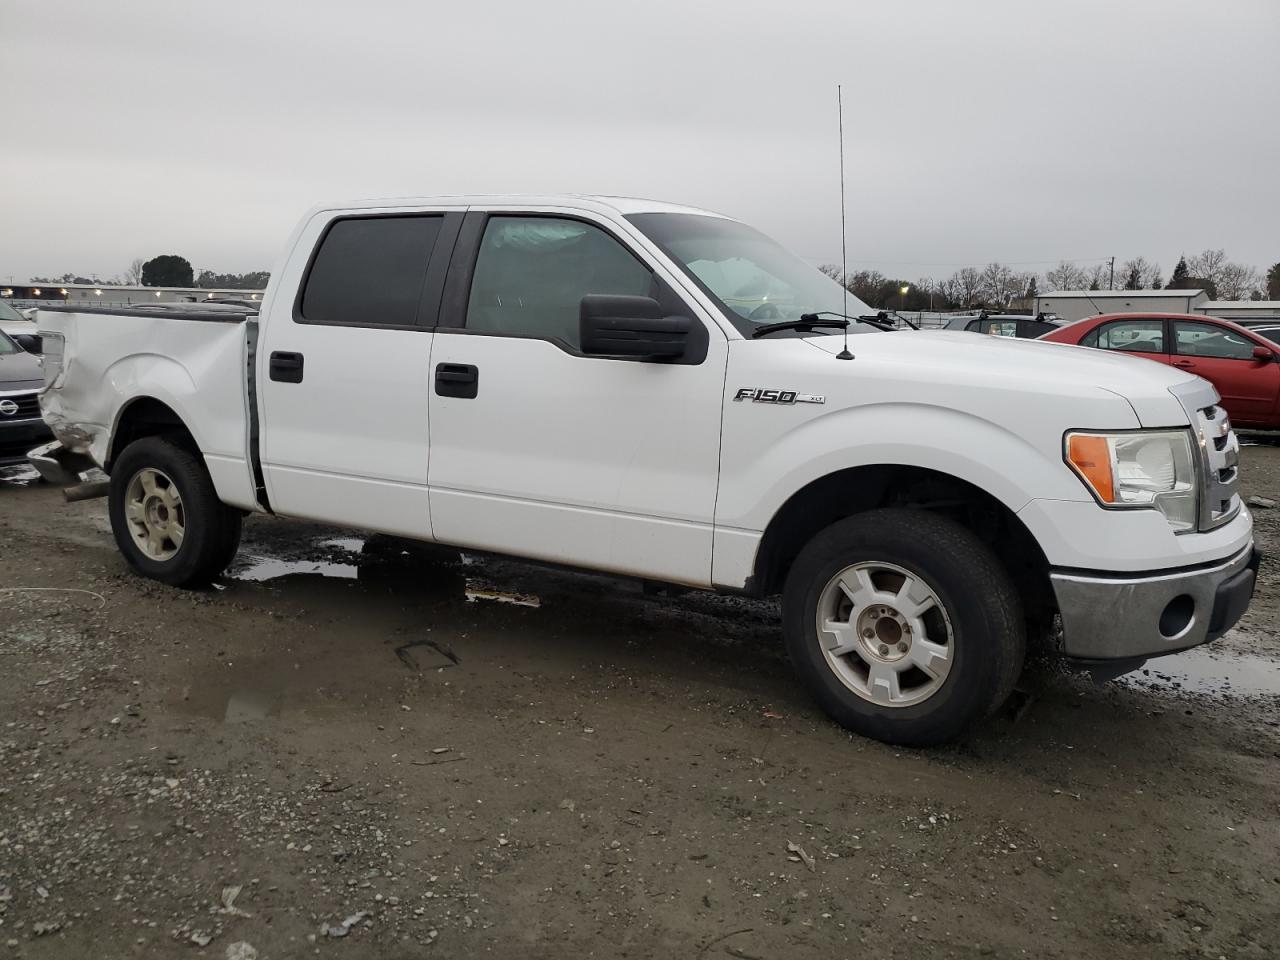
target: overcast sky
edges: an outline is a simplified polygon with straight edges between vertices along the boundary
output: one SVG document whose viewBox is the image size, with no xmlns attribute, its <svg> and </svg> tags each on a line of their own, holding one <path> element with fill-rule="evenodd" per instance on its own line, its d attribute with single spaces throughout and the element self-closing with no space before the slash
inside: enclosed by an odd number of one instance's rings
<svg viewBox="0 0 1280 960">
<path fill-rule="evenodd" d="M 705 206 L 749 221 L 816 263 L 840 260 L 835 86 L 844 83 L 850 264 L 916 279 L 995 259 L 1042 271 L 1057 259 L 1147 256 L 1169 273 L 1180 252 L 1223 246 L 1230 257 L 1263 268 L 1280 259 L 1280 8 L 1279 0 L 1130 0 L 1034 2 L 1027 0 L 772 0 L 559 0 L 441 3 L 383 0 L 220 0 L 216 2 L 0 0 L 0 211 L 0 278 L 79 272 L 116 275 L 135 257 L 179 252 L 199 268 L 231 273 L 272 267 L 296 218 L 313 203 L 333 199 L 463 192 L 592 192 L 646 196 Z"/>
</svg>

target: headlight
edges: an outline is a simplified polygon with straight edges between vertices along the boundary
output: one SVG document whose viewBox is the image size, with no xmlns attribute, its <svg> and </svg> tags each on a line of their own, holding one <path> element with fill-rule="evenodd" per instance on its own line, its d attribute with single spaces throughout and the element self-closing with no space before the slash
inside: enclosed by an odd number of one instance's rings
<svg viewBox="0 0 1280 960">
<path fill-rule="evenodd" d="M 1195 530 L 1197 515 L 1197 477 L 1189 432 L 1185 430 L 1145 431 L 1111 434 L 1072 432 L 1065 436 L 1065 459 L 1103 506 L 1119 508 L 1152 508 L 1160 510 L 1177 532 Z"/>
</svg>

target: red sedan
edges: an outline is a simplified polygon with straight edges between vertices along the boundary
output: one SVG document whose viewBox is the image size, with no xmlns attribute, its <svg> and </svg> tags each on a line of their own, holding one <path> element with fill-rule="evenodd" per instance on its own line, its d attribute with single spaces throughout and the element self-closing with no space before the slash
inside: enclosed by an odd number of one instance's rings
<svg viewBox="0 0 1280 960">
<path fill-rule="evenodd" d="M 1104 314 L 1069 324 L 1038 338 L 1044 340 L 1123 352 L 1183 369 L 1209 380 L 1217 389 L 1224 407 L 1235 425 L 1260 429 L 1280 429 L 1280 346 L 1232 322 L 1200 315 L 1166 314 Z"/>
</svg>

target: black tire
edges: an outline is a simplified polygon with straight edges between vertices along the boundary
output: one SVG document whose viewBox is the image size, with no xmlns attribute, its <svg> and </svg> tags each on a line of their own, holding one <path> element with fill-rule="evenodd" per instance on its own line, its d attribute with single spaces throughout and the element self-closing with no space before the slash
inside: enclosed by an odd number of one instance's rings
<svg viewBox="0 0 1280 960">
<path fill-rule="evenodd" d="M 1006 701 L 1021 671 L 1026 645 L 1022 605 L 1011 579 L 991 549 L 964 527 L 949 518 L 921 510 L 891 508 L 874 510 L 842 520 L 820 532 L 803 548 L 790 569 L 784 589 L 782 608 L 784 632 L 789 658 L 817 701 L 832 718 L 854 732 L 893 744 L 922 746 L 951 741 Z M 922 701 L 904 707 L 877 704 L 851 690 L 828 663 L 816 624 L 820 597 L 833 578 L 848 566 L 866 562 L 886 562 L 911 572 L 930 586 L 951 620 L 951 666 L 935 692 Z"/>
<path fill-rule="evenodd" d="M 205 586 L 223 572 L 238 548 L 241 530 L 241 513 L 219 501 L 208 471 L 198 456 L 161 437 L 145 437 L 129 444 L 112 465 L 109 494 L 109 513 L 113 532 L 118 548 L 132 567 L 145 576 L 173 586 L 194 587 Z M 133 539 L 126 520 L 126 495 L 131 480 L 140 471 L 147 468 L 158 470 L 171 479 L 180 497 L 185 518 L 185 534 L 175 553 L 165 561 L 148 557 Z"/>
</svg>

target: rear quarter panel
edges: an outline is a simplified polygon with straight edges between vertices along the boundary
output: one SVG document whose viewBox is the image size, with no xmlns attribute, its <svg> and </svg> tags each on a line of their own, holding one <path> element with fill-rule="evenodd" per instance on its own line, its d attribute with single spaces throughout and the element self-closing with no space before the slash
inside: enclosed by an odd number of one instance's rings
<svg viewBox="0 0 1280 960">
<path fill-rule="evenodd" d="M 169 406 L 187 427 L 204 456 L 221 500 L 251 510 L 255 505 L 248 456 L 248 400 L 246 390 L 247 322 L 41 311 L 40 330 L 60 334 L 65 340 L 61 369 L 41 397 L 42 413 L 60 441 L 69 448 L 89 454 L 100 466 L 107 463 L 115 431 L 131 402 L 150 397 Z"/>
</svg>

